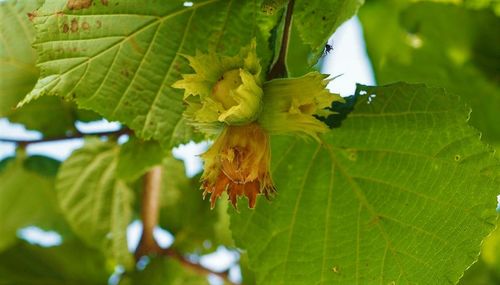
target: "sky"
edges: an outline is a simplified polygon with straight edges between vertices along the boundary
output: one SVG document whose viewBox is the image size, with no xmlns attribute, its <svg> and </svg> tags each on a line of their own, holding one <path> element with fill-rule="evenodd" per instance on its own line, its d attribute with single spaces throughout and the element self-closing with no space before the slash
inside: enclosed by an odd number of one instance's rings
<svg viewBox="0 0 500 285">
<path fill-rule="evenodd" d="M 333 48 L 331 52 L 325 55 L 322 72 L 334 76 L 340 76 L 328 84 L 328 88 L 333 92 L 346 96 L 354 94 L 356 83 L 371 85 L 375 84 L 372 68 L 366 54 L 361 25 L 358 19 L 354 17 L 342 25 L 331 38 L 328 42 Z M 27 153 L 31 155 L 35 154 L 48 156 L 62 161 L 68 157 L 73 150 L 80 148 L 83 144 L 83 139 L 73 139 L 57 142 L 34 144 L 28 146 Z M 173 150 L 174 156 L 184 161 L 187 175 L 191 177 L 202 170 L 202 164 L 199 155 L 205 151 L 209 145 L 206 141 L 200 144 L 190 143 L 178 147 Z M 201 257 L 200 263 L 211 269 L 221 271 L 226 269 L 238 260 L 238 255 L 234 252 L 221 247 L 215 253 Z M 34 227 L 28 227 L 18 231 L 18 236 L 30 242 L 46 246 L 61 244 L 61 238 L 56 232 L 46 232 Z M 0 137 L 20 139 L 41 139 L 41 133 L 25 130 L 21 125 L 9 123 L 6 119 L 0 119 Z M 103 120 L 89 123 L 77 123 L 77 129 L 84 132 L 112 131 L 121 128 L 119 123 Z M 136 221 L 128 227 L 128 238 L 129 248 L 132 252 L 138 243 L 142 226 L 140 222 Z M 165 230 L 158 228 L 155 232 L 155 236 L 162 247 L 167 247 L 173 243 L 173 236 Z M 14 143 L 0 143 L 0 160 L 6 157 L 14 155 L 15 149 Z M 230 278 L 237 282 L 242 278 L 238 266 L 233 266 L 230 272 Z M 209 279 L 212 285 L 219 285 L 223 282 L 212 275 Z"/>
</svg>

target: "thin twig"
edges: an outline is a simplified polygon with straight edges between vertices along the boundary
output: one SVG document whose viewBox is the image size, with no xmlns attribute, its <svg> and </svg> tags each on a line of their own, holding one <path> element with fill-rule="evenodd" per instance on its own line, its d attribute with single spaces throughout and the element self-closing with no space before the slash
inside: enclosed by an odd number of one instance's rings
<svg viewBox="0 0 500 285">
<path fill-rule="evenodd" d="M 39 139 L 31 140 L 27 140 L 11 138 L 6 138 L 0 137 L 0 142 L 14 143 L 21 146 L 25 146 L 30 144 L 34 144 L 48 142 L 66 140 L 73 139 L 82 138 L 86 136 L 118 136 L 126 134 L 130 134 L 133 132 L 127 128 L 123 128 L 115 131 L 95 132 L 91 132 L 87 133 L 79 132 L 69 135 L 61 136 L 50 137 Z"/>
<path fill-rule="evenodd" d="M 139 260 L 142 256 L 149 255 L 159 255 L 169 257 L 175 259 L 184 267 L 192 270 L 199 274 L 204 275 L 213 274 L 223 279 L 227 284 L 238 285 L 230 280 L 229 281 L 228 272 L 215 272 L 197 263 L 192 262 L 183 256 L 183 255 L 172 248 L 161 248 L 156 241 L 153 234 L 154 228 L 158 225 L 159 215 L 159 205 L 163 170 L 162 166 L 156 166 L 146 173 L 144 179 L 144 186 L 142 195 L 141 210 L 141 217 L 143 225 L 143 229 L 139 245 L 136 250 L 135 255 L 136 260 Z"/>
<path fill-rule="evenodd" d="M 161 254 L 172 258 L 177 260 L 181 265 L 194 271 L 202 275 L 206 275 L 211 274 L 215 275 L 221 278 L 225 281 L 225 284 L 238 285 L 238 284 L 230 280 L 229 277 L 228 271 L 221 272 L 217 272 L 209 269 L 205 267 L 198 263 L 193 262 L 185 258 L 183 255 L 171 248 L 166 249 L 162 249 Z"/>
<path fill-rule="evenodd" d="M 154 238 L 153 233 L 155 228 L 158 224 L 159 216 L 159 206 L 161 187 L 162 175 L 163 171 L 162 166 L 156 166 L 150 170 L 145 174 L 143 191 L 142 195 L 141 212 L 141 217 L 143 225 L 143 229 L 139 245 L 136 250 L 135 254 L 136 260 L 145 255 L 157 253 L 161 251 L 161 249 Z"/>
<path fill-rule="evenodd" d="M 277 61 L 275 63 L 271 69 L 268 74 L 268 81 L 276 78 L 282 78 L 287 77 L 286 59 L 287 55 L 289 42 L 290 30 L 292 23 L 292 19 L 294 3 L 294 0 L 289 0 L 288 5 L 286 9 L 286 14 L 284 27 L 283 32 L 282 41 Z"/>
</svg>

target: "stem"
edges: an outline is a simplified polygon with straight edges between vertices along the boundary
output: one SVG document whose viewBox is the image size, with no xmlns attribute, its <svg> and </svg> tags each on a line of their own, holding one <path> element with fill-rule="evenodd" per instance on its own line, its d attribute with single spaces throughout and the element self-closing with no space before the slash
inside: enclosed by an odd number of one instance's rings
<svg viewBox="0 0 500 285">
<path fill-rule="evenodd" d="M 268 74 L 268 81 L 276 78 L 282 78 L 287 77 L 286 60 L 289 42 L 290 30 L 292 22 L 292 16 L 293 12 L 294 0 L 289 0 L 288 5 L 286 9 L 286 14 L 284 28 L 283 32 L 282 41 L 277 61 L 275 63 L 271 69 Z"/>
<path fill-rule="evenodd" d="M 130 134 L 133 132 L 127 128 L 122 128 L 122 129 L 114 131 L 84 133 L 80 132 L 70 135 L 62 136 L 58 136 L 45 138 L 33 140 L 24 140 L 20 139 L 4 138 L 0 137 L 0 142 L 4 142 L 13 143 L 17 144 L 21 146 L 26 146 L 30 144 L 42 143 L 46 142 L 66 140 L 80 138 L 87 136 L 118 136 L 126 134 Z"/>
<path fill-rule="evenodd" d="M 161 250 L 161 254 L 172 258 L 177 260 L 181 265 L 194 271 L 202 275 L 206 275 L 211 274 L 215 275 L 221 278 L 226 282 L 224 284 L 238 285 L 231 281 L 228 276 L 228 272 L 216 272 L 204 267 L 198 263 L 193 262 L 185 258 L 183 255 L 171 248 Z"/>
<path fill-rule="evenodd" d="M 137 261 L 141 256 L 159 252 L 161 249 L 155 240 L 153 234 L 154 230 L 158 223 L 159 217 L 159 200 L 160 196 L 162 175 L 163 171 L 162 166 L 156 166 L 146 173 L 144 179 L 144 186 L 142 196 L 141 213 L 141 217 L 143 225 L 143 229 L 139 245 L 136 250 L 135 255 Z"/>
<path fill-rule="evenodd" d="M 203 275 L 213 274 L 221 278 L 225 281 L 225 284 L 238 285 L 228 279 L 228 272 L 216 272 L 204 267 L 185 258 L 182 254 L 171 248 L 164 249 L 159 246 L 154 238 L 153 232 L 158 223 L 159 217 L 159 203 L 163 170 L 162 166 L 156 166 L 146 173 L 144 179 L 144 186 L 142 195 L 141 212 L 141 217 L 143 224 L 143 230 L 138 248 L 136 249 L 135 256 L 136 260 L 145 255 L 155 254 L 158 255 L 163 255 L 175 259 L 183 266 Z"/>
</svg>

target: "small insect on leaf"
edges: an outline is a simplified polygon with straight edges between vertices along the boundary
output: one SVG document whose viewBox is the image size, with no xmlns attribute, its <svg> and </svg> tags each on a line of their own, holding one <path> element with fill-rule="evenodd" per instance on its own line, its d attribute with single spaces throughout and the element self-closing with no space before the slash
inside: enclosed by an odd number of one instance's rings
<svg viewBox="0 0 500 285">
<path fill-rule="evenodd" d="M 327 43 L 324 48 L 324 50 L 323 55 L 327 55 L 328 54 L 333 50 L 333 46 Z"/>
</svg>

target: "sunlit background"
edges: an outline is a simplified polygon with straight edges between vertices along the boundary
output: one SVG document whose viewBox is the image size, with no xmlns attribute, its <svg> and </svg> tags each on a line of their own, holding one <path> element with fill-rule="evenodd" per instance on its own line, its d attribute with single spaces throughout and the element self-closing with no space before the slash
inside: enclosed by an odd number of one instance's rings
<svg viewBox="0 0 500 285">
<path fill-rule="evenodd" d="M 371 85 L 375 84 L 373 73 L 366 51 L 360 22 L 356 16 L 342 25 L 328 41 L 334 49 L 324 56 L 322 72 L 337 78 L 330 83 L 329 87 L 332 92 L 347 96 L 354 94 L 356 83 Z M 229 269 L 229 278 L 235 282 L 241 282 L 241 273 L 238 264 L 239 256 L 238 252 L 221 247 L 214 253 L 199 257 L 194 255 L 190 258 L 215 272 L 222 272 Z M 66 159 L 74 150 L 83 146 L 83 139 L 73 139 L 56 142 L 29 144 L 26 151 L 30 155 L 44 155 L 61 161 Z M 209 143 L 205 142 L 200 144 L 190 143 L 178 147 L 173 150 L 174 157 L 184 160 L 187 175 L 191 177 L 201 171 L 202 165 L 199 155 L 207 149 Z M 61 236 L 55 232 L 47 232 L 35 227 L 28 227 L 18 230 L 18 236 L 31 243 L 43 246 L 52 246 L 60 244 L 62 240 Z M 42 137 L 39 132 L 26 130 L 22 125 L 12 124 L 7 119 L 0 119 L 0 137 L 24 140 L 34 140 Z M 121 127 L 119 123 L 102 120 L 89 123 L 77 123 L 76 127 L 81 133 L 112 131 L 117 130 Z M 128 247 L 132 253 L 138 245 L 142 228 L 140 221 L 134 221 L 128 228 Z M 174 237 L 167 231 L 158 227 L 154 233 L 159 244 L 163 247 L 168 247 L 173 243 Z M 0 160 L 13 155 L 15 151 L 15 145 L 11 143 L 0 142 Z M 117 267 L 115 275 L 110 278 L 109 284 L 116 284 L 118 275 L 122 269 Z M 210 276 L 209 281 L 215 285 L 224 283 L 217 276 Z M 122 143 L 126 141 L 127 137 L 123 136 L 120 141 Z M 192 2 L 185 2 L 185 6 L 190 4 Z M 141 262 L 137 265 L 141 267 Z"/>
</svg>

